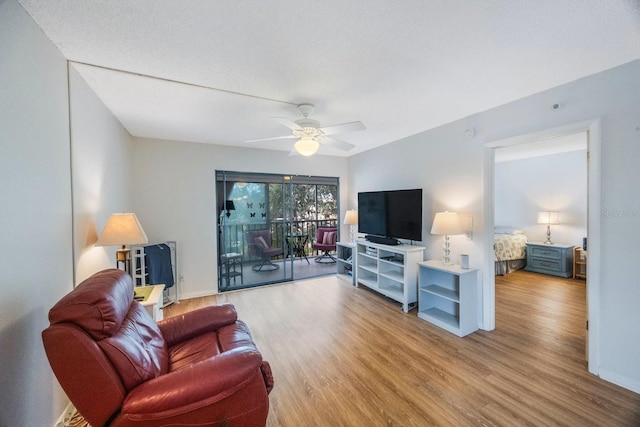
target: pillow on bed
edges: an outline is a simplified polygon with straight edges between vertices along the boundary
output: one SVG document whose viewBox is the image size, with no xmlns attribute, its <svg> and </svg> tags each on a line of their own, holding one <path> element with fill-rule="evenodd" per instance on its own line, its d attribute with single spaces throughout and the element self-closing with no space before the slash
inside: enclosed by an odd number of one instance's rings
<svg viewBox="0 0 640 427">
<path fill-rule="evenodd" d="M 509 234 L 513 235 L 520 234 L 524 234 L 524 230 L 516 229 L 512 227 L 496 226 L 494 230 L 494 234 Z"/>
</svg>

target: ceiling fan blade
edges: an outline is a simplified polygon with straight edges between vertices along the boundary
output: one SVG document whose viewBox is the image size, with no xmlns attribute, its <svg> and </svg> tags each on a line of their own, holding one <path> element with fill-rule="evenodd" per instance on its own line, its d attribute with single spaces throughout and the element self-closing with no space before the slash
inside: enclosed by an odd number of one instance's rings
<svg viewBox="0 0 640 427">
<path fill-rule="evenodd" d="M 330 135 L 349 132 L 365 130 L 367 128 L 359 121 L 352 122 L 346 123 L 320 128 L 324 133 L 326 135 Z"/>
<path fill-rule="evenodd" d="M 355 145 L 330 137 L 326 137 L 319 141 L 323 144 L 331 146 L 345 151 L 349 151 L 355 147 Z"/>
<path fill-rule="evenodd" d="M 296 148 L 292 149 L 290 153 L 289 152 L 289 156 L 297 156 L 300 154 L 294 149 Z"/>
<path fill-rule="evenodd" d="M 246 143 L 257 142 L 273 140 L 284 139 L 288 139 L 297 138 L 296 136 L 292 135 L 289 135 L 285 136 L 275 137 L 259 139 L 243 141 Z"/>
<path fill-rule="evenodd" d="M 290 129 L 294 130 L 301 129 L 301 128 L 298 124 L 291 120 L 286 118 L 278 117 L 271 117 L 272 119 L 289 128 Z"/>
</svg>

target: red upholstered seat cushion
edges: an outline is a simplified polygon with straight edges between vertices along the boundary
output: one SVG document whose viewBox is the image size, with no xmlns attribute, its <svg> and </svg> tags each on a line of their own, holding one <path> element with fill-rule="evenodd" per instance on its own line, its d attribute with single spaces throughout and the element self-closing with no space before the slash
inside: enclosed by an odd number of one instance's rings
<svg viewBox="0 0 640 427">
<path fill-rule="evenodd" d="M 217 334 L 215 332 L 207 333 L 177 344 L 169 349 L 169 370 L 174 371 L 178 370 L 193 363 L 199 362 L 218 355 L 220 351 L 218 344 Z"/>
<path fill-rule="evenodd" d="M 98 345 L 105 353 L 120 375 L 125 386 L 129 390 L 144 382 L 166 373 L 168 369 L 168 351 L 163 337 L 157 325 L 141 305 L 137 301 L 133 301 L 131 308 L 124 320 L 120 329 L 110 337 L 98 341 Z"/>
<path fill-rule="evenodd" d="M 314 249 L 326 251 L 335 250 L 336 246 L 337 236 L 337 228 L 330 228 L 318 227 L 316 238 L 312 245 Z"/>
<path fill-rule="evenodd" d="M 207 333 L 191 339 L 179 343 L 169 348 L 169 371 L 176 371 L 190 364 L 199 362 L 237 348 L 245 347 L 257 350 L 251 336 L 247 325 L 243 322 L 238 320 L 232 324 L 220 328 L 217 332 Z"/>
</svg>

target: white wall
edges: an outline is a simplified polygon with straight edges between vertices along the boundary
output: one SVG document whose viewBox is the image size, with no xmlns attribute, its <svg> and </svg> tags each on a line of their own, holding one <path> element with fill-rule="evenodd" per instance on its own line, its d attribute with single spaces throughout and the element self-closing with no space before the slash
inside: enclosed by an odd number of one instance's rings
<svg viewBox="0 0 640 427">
<path fill-rule="evenodd" d="M 131 201 L 132 162 L 131 157 L 131 137 L 89 87 L 72 65 L 70 71 L 70 85 L 72 128 L 71 136 L 72 150 L 74 229 L 74 239 L 76 278 L 76 285 L 99 270 L 116 267 L 115 254 L 117 247 L 95 247 L 94 244 L 111 214 L 115 212 L 131 212 L 133 208 Z"/>
<path fill-rule="evenodd" d="M 179 295 L 181 299 L 217 293 L 217 271 L 216 267 L 217 251 L 216 231 L 215 170 L 221 170 L 300 175 L 330 176 L 340 178 L 341 199 L 345 199 L 347 192 L 347 159 L 319 155 L 308 158 L 300 156 L 290 157 L 287 152 L 236 148 L 224 146 L 135 138 L 133 142 L 134 162 L 134 184 L 135 192 L 134 209 L 151 242 L 175 240 L 177 244 L 179 275 L 185 279 L 179 282 Z M 341 209 L 343 215 L 348 206 L 343 204 Z M 346 225 L 341 233 L 349 233 Z"/>
<path fill-rule="evenodd" d="M 0 184 L 0 201 L 0 234 L 2 238 L 0 249 L 0 356 L 0 426 L 51 426 L 67 403 L 48 365 L 41 339 L 41 332 L 48 324 L 48 311 L 55 301 L 73 287 L 72 220 L 68 106 L 66 61 L 15 0 L 0 0 Z"/>
<path fill-rule="evenodd" d="M 426 245 L 425 259 L 440 259 L 442 255 L 442 236 L 433 236 L 429 234 L 435 213 L 448 210 L 472 217 L 474 223 L 481 224 L 482 202 L 482 180 L 476 178 L 482 174 L 482 163 L 476 160 L 482 156 L 483 147 L 461 137 L 453 137 L 447 133 L 453 132 L 463 135 L 465 128 L 459 124 L 435 129 L 428 133 L 428 139 L 423 133 L 350 158 L 349 163 L 350 179 L 349 200 L 357 201 L 357 192 L 366 191 L 423 188 L 423 238 L 421 244 Z M 482 252 L 481 235 L 475 235 L 471 241 L 462 236 L 451 236 L 451 258 L 458 261 L 460 253 L 470 254 L 470 266 L 481 267 Z M 476 227 L 477 234 L 482 230 Z"/>
<path fill-rule="evenodd" d="M 0 0 L 0 79 L 2 91 L 0 98 L 0 199 L 4 203 L 0 215 L 0 225 L 4 244 L 0 250 L 0 266 L 3 273 L 0 288 L 0 388 L 5 392 L 0 402 L 0 426 L 52 426 L 61 414 L 68 402 L 49 366 L 42 344 L 41 331 L 48 326 L 48 311 L 58 299 L 71 290 L 76 282 L 101 269 L 115 266 L 115 248 L 91 248 L 110 213 L 130 209 L 130 137 L 72 68 L 68 75 L 67 62 L 15 0 Z"/>
<path fill-rule="evenodd" d="M 478 242 L 491 238 L 490 230 L 483 230 L 484 217 L 480 206 L 494 201 L 484 199 L 483 182 L 493 179 L 485 167 L 489 149 L 482 149 L 485 143 L 594 119 L 601 118 L 601 189 L 589 188 L 590 194 L 601 194 L 602 212 L 590 212 L 598 216 L 602 234 L 601 255 L 601 275 L 590 278 L 589 283 L 599 285 L 600 299 L 592 302 L 600 313 L 599 343 L 596 372 L 603 377 L 640 393 L 640 337 L 636 328 L 640 323 L 640 289 L 637 272 L 629 265 L 634 265 L 640 236 L 640 199 L 634 186 L 640 179 L 640 78 L 640 60 L 478 114 L 402 140 L 392 145 L 354 156 L 349 160 L 350 182 L 349 200 L 354 200 L 358 191 L 406 186 L 421 186 L 425 193 L 426 220 L 424 226 L 428 257 L 435 257 L 437 240 L 427 233 L 433 213 L 444 208 L 471 212 L 474 217 L 474 238 L 472 242 L 456 241 L 452 243 L 454 253 L 470 247 L 471 263 L 479 266 L 492 264 L 483 262 L 493 254 L 483 252 Z M 475 128 L 476 135 L 471 141 L 464 138 L 465 128 Z M 491 297 L 483 281 L 483 297 Z M 487 268 L 482 277 L 494 274 Z M 557 103 L 561 106 L 556 111 L 550 107 Z"/>
<path fill-rule="evenodd" d="M 586 150 L 568 152 L 496 163 L 495 168 L 495 224 L 523 229 L 531 242 L 542 242 L 546 240 L 546 225 L 537 224 L 538 211 L 560 211 L 560 224 L 551 226 L 551 235 L 553 243 L 571 244 L 581 246 L 582 240 L 587 234 L 587 159 Z"/>
</svg>

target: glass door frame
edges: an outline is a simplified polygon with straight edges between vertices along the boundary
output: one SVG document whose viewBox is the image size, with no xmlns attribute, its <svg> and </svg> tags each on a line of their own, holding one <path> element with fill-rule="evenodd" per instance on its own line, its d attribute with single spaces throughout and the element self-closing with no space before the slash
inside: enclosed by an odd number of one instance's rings
<svg viewBox="0 0 640 427">
<path fill-rule="evenodd" d="M 307 237 L 303 251 L 310 250 L 312 239 L 318 224 L 333 223 L 339 231 L 340 216 L 339 189 L 339 177 L 322 177 L 226 171 L 216 170 L 215 175 L 216 184 L 215 189 L 217 211 L 216 232 L 216 243 L 217 251 L 216 268 L 218 275 L 217 285 L 220 292 L 284 282 L 297 279 L 295 261 L 306 262 L 311 266 L 313 262 L 313 256 L 295 258 L 294 245 L 290 244 L 302 228 Z M 283 250 L 282 260 L 278 259 L 275 264 L 282 267 L 260 277 L 255 281 L 255 275 L 244 273 L 251 273 L 245 268 L 258 260 L 250 258 L 246 238 L 246 231 L 253 228 L 266 229 L 272 230 L 273 239 Z M 295 185 L 314 185 L 314 204 L 313 211 L 314 219 L 294 219 L 295 212 L 294 205 L 295 200 L 294 191 Z M 335 218 L 319 219 L 318 198 L 318 189 L 320 185 L 335 186 Z M 256 184 L 264 184 L 263 202 L 240 200 L 234 191 L 237 183 Z M 240 274 L 232 272 L 226 255 L 234 253 L 240 255 Z M 240 222 L 228 226 L 229 219 L 241 220 L 243 213 L 245 221 L 249 219 L 246 210 L 247 206 L 263 208 L 264 212 L 253 212 L 249 222 Z M 279 186 L 281 201 L 272 200 L 274 184 Z M 239 282 L 230 278 L 230 271 L 232 276 L 241 275 Z M 273 210 L 273 202 L 280 204 L 280 209 Z M 229 201 L 233 202 L 230 210 L 226 209 Z M 265 221 L 261 222 L 259 217 L 264 217 Z M 281 215 L 271 215 L 278 211 Z M 311 274 L 303 277 L 316 277 Z M 283 225 L 278 227 L 279 222 Z"/>
</svg>

